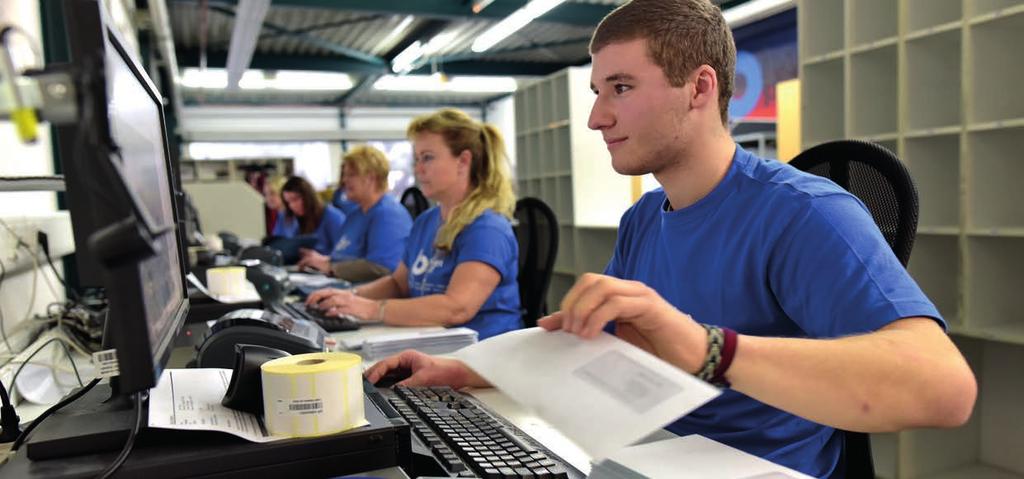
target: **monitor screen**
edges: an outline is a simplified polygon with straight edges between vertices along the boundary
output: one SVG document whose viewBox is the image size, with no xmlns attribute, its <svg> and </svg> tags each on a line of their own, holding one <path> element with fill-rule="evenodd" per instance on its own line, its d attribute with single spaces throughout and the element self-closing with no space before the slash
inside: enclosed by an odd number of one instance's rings
<svg viewBox="0 0 1024 479">
<path fill-rule="evenodd" d="M 183 250 L 177 231 L 179 214 L 161 96 L 140 65 L 128 54 L 118 33 L 112 28 L 99 0 L 73 0 L 63 4 L 72 71 L 76 72 L 79 120 L 73 125 L 60 125 L 56 129 L 66 188 L 66 202 L 71 214 L 79 273 L 105 290 L 108 306 L 103 338 L 104 348 L 116 350 L 120 374 L 110 382 L 117 393 L 126 394 L 151 388 L 159 378 L 188 311 Z M 143 251 L 122 248 L 121 236 L 110 236 L 111 227 L 133 224 L 142 226 L 127 236 L 147 244 L 147 235 L 152 235 L 152 255 L 125 254 L 125 251 Z M 116 238 L 111 243 L 91 243 L 98 238 Z M 160 232 L 169 226 L 173 231 Z M 110 255 L 121 255 L 111 261 Z"/>
<path fill-rule="evenodd" d="M 142 202 L 154 225 L 175 225 L 175 220 L 172 190 L 166 157 L 160 109 L 128 64 L 121 51 L 116 48 L 107 50 L 108 115 L 111 137 L 120 150 L 121 169 L 128 185 Z M 178 273 L 182 267 L 178 242 L 174 234 L 165 234 L 157 239 L 157 254 L 143 261 L 139 266 L 145 303 L 145 317 L 149 325 L 150 344 L 159 345 L 172 328 L 174 316 L 186 290 Z"/>
</svg>

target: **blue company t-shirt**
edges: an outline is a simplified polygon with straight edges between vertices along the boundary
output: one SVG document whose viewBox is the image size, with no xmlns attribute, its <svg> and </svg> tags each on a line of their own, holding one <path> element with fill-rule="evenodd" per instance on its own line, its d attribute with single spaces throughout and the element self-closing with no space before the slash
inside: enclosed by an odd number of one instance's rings
<svg viewBox="0 0 1024 479">
<path fill-rule="evenodd" d="M 321 254 L 330 255 L 334 246 L 341 236 L 346 217 L 340 210 L 331 205 L 325 205 L 324 213 L 318 226 L 313 234 L 318 238 L 314 249 Z M 272 235 L 287 238 L 298 236 L 300 231 L 299 223 L 296 217 L 289 218 L 282 210 L 278 215 Z"/>
<path fill-rule="evenodd" d="M 729 327 L 743 334 L 759 336 L 829 338 L 873 331 L 903 317 L 930 316 L 945 326 L 937 310 L 897 260 L 862 203 L 834 183 L 775 161 L 760 159 L 738 147 L 725 178 L 705 198 L 681 210 L 669 211 L 665 193 L 660 188 L 644 195 L 621 219 L 614 254 L 606 269 L 607 275 L 644 282 L 669 302 L 699 322 Z M 844 437 L 833 429 L 787 413 L 732 390 L 725 390 L 722 395 L 667 427 L 679 436 L 696 433 L 819 478 L 832 475 L 839 458 Z"/>
<path fill-rule="evenodd" d="M 342 234 L 331 254 L 331 260 L 335 262 L 359 259 L 365 259 L 394 271 L 402 257 L 412 225 L 412 218 L 406 209 L 392 196 L 386 194 L 364 213 L 360 207 L 348 214 L 342 230 Z"/>
<path fill-rule="evenodd" d="M 436 250 L 434 243 L 437 232 L 442 223 L 440 207 L 434 207 L 419 215 L 416 219 L 409 237 L 403 260 L 407 266 L 410 298 L 445 293 L 456 265 L 469 261 L 483 262 L 498 271 L 501 277 L 499 284 L 482 306 L 473 319 L 463 325 L 477 331 L 480 340 L 521 327 L 520 304 L 517 282 L 518 262 L 518 244 L 512 230 L 509 219 L 488 209 L 459 233 L 450 252 Z"/>
</svg>

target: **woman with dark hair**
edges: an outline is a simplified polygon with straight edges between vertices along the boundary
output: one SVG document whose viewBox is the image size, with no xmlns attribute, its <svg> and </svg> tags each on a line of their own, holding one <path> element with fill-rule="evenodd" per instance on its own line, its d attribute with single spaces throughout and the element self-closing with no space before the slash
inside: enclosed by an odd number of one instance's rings
<svg viewBox="0 0 1024 479">
<path fill-rule="evenodd" d="M 309 182 L 301 177 L 294 176 L 289 178 L 281 188 L 281 195 L 285 208 L 278 216 L 272 235 L 276 237 L 290 238 L 302 235 L 315 235 L 316 239 L 314 249 L 322 254 L 329 254 L 341 236 L 345 215 L 332 205 L 324 205 Z"/>
</svg>

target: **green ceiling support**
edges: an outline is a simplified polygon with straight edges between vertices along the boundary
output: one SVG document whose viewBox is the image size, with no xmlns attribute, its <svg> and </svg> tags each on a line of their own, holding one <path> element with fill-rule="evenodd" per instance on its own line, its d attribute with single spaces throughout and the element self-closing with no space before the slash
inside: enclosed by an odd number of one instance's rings
<svg viewBox="0 0 1024 479">
<path fill-rule="evenodd" d="M 250 68 L 268 70 L 301 70 L 341 72 L 355 74 L 383 73 L 387 70 L 387 66 L 371 64 L 358 60 L 333 56 L 308 56 L 268 54 L 255 52 L 251 61 Z M 176 50 L 179 67 L 199 67 L 199 49 L 182 49 Z M 207 52 L 207 67 L 212 68 L 225 68 L 227 52 Z"/>
<path fill-rule="evenodd" d="M 503 19 L 516 10 L 526 4 L 528 0 L 496 0 L 478 14 L 472 14 L 471 3 L 463 0 L 273 0 L 273 7 L 299 7 L 357 11 L 398 15 L 412 15 L 437 18 L 481 18 L 495 20 Z M 563 3 L 537 20 L 543 21 L 583 26 L 594 26 L 616 6 L 612 5 L 577 3 Z M 211 0 L 211 4 L 237 5 L 237 0 Z M 172 0 L 180 2 L 185 1 L 193 3 L 197 0 Z"/>
<path fill-rule="evenodd" d="M 294 33 L 283 27 L 266 21 L 262 23 L 263 29 L 267 29 L 273 32 L 291 36 L 313 45 L 323 48 L 332 52 L 374 65 L 387 65 L 384 59 L 353 49 L 335 44 L 307 33 Z M 214 11 L 234 17 L 235 13 L 233 9 L 214 5 L 209 8 Z"/>
</svg>

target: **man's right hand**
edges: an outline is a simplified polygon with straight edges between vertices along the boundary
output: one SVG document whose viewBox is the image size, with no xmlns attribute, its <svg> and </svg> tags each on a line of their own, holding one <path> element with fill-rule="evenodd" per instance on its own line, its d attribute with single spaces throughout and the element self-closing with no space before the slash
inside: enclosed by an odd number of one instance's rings
<svg viewBox="0 0 1024 479">
<path fill-rule="evenodd" d="M 490 384 L 459 360 L 432 356 L 413 350 L 408 350 L 384 359 L 368 369 L 365 373 L 367 380 L 372 383 L 376 383 L 388 373 L 394 371 L 407 371 L 411 374 L 396 385 L 415 387 L 432 386 L 447 386 L 457 389 L 468 387 L 490 387 Z"/>
</svg>

